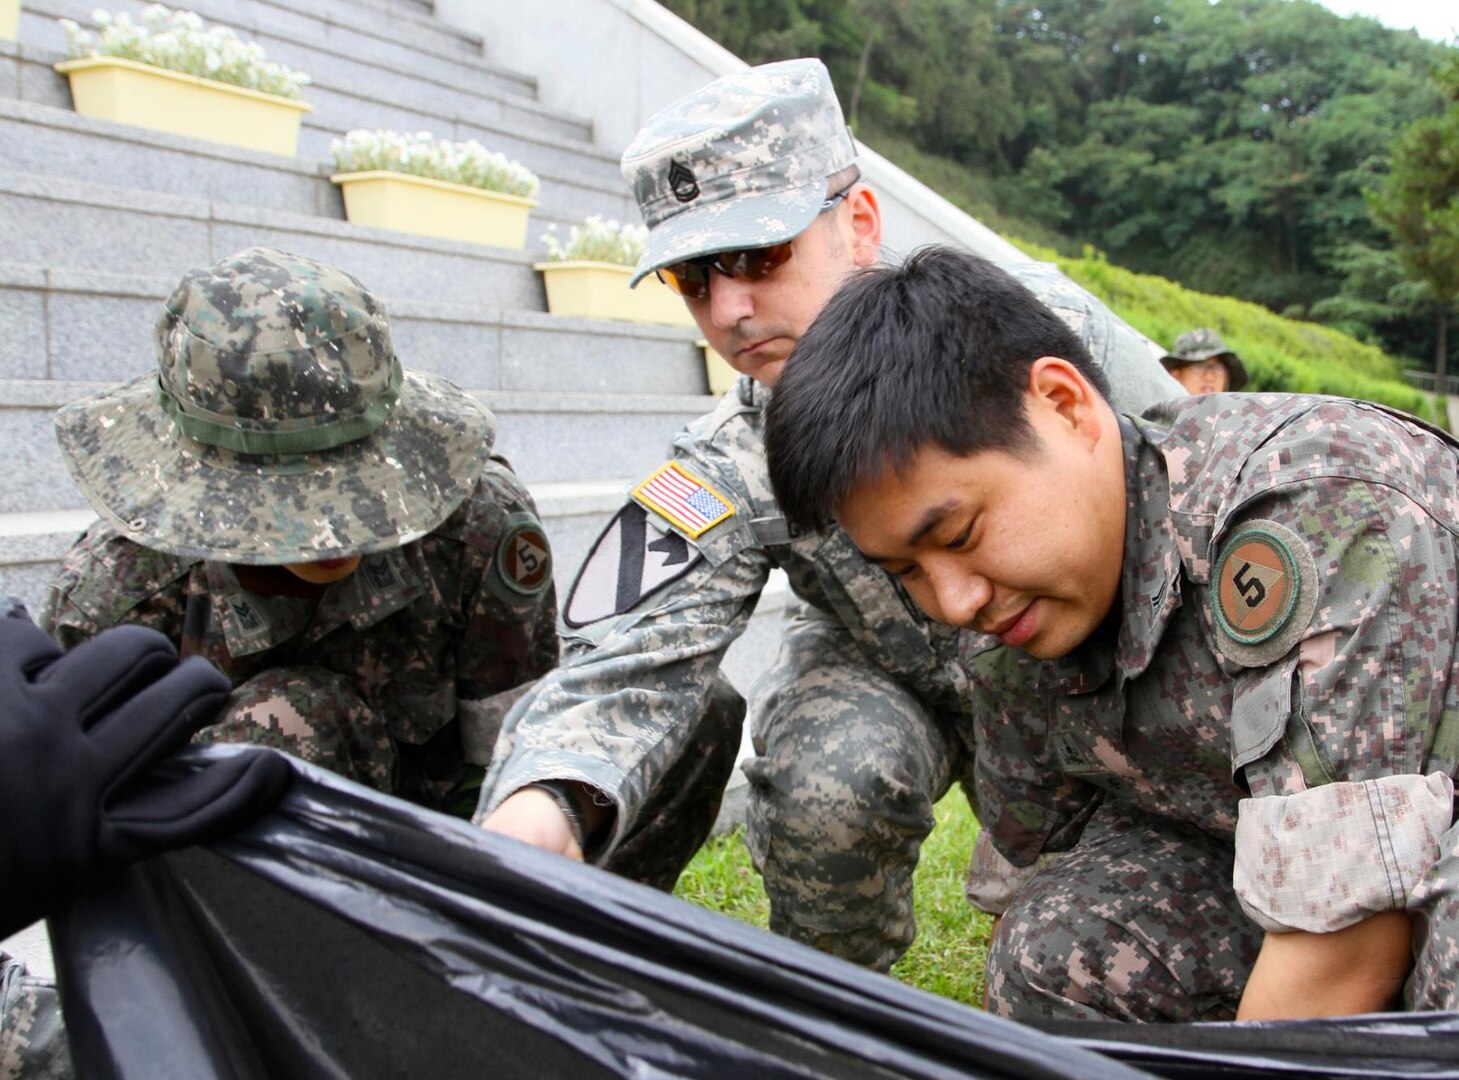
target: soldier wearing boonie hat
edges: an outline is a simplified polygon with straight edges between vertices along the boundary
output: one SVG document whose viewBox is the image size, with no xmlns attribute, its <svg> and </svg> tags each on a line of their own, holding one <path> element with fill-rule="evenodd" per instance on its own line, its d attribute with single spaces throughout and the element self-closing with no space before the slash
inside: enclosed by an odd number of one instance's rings
<svg viewBox="0 0 1459 1080">
<path fill-rule="evenodd" d="M 588 555 L 562 611 L 568 662 L 541 681 L 505 719 L 503 747 L 483 785 L 478 818 L 486 827 L 668 889 L 709 831 L 739 748 L 745 704 L 719 671 L 725 652 L 746 626 L 773 570 L 784 570 L 794 594 L 776 665 L 759 679 L 750 709 L 756 755 L 743 764 L 749 779 L 747 839 L 771 899 L 771 929 L 872 968 L 889 968 L 913 939 L 912 873 L 938 797 L 972 770 L 955 633 L 929 623 L 881 570 L 862 559 L 843 533 L 793 534 L 772 495 L 762 444 L 763 408 L 795 344 L 843 279 L 879 259 L 882 223 L 878 198 L 859 178 L 856 151 L 824 64 L 800 58 L 737 71 L 670 104 L 653 116 L 624 152 L 622 166 L 650 232 L 634 281 L 656 272 L 681 295 L 709 344 L 744 376 L 714 410 L 674 437 L 666 462 L 635 485 Z M 1052 268 L 1030 263 L 1011 269 L 1072 326 L 1134 412 L 1177 392 L 1146 342 Z"/>
<path fill-rule="evenodd" d="M 555 606 L 548 545 L 530 497 L 492 448 L 495 421 L 485 407 L 447 381 L 400 365 L 384 306 L 351 275 L 313 260 L 271 249 L 253 248 L 183 277 L 155 324 L 158 370 L 68 406 L 55 417 L 62 455 L 100 518 L 67 554 L 52 585 L 42 624 L 68 647 L 118 622 L 147 624 L 217 663 L 235 684 L 227 706 L 206 736 L 273 745 L 385 791 L 437 806 L 465 776 L 468 760 L 484 766 L 500 719 L 501 695 L 540 675 L 555 663 Z"/>
<path fill-rule="evenodd" d="M 1163 365 L 1190 393 L 1203 393 L 1240 390 L 1248 383 L 1248 375 L 1238 355 L 1227 348 L 1215 329 L 1201 328 L 1181 334 L 1176 340 L 1174 350 L 1162 358 Z"/>
</svg>

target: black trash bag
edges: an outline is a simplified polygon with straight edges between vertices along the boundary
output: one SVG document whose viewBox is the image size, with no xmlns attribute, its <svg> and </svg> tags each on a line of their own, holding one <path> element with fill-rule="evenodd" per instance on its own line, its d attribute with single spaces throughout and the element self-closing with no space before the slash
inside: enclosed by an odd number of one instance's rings
<svg viewBox="0 0 1459 1080">
<path fill-rule="evenodd" d="M 50 924 L 74 1060 L 80 1076 L 129 1080 L 277 1077 L 590 1078 L 603 1077 L 1049 1077 L 1087 1078 L 1365 1075 L 1455 1077 L 1456 1016 L 1396 1016 L 1323 1023 L 1315 1040 L 1311 1024 L 1171 1026 L 1160 1030 L 1084 1024 L 1064 1037 L 1005 1022 L 603 872 L 488 834 L 295 761 L 291 789 L 276 811 L 226 842 L 151 859 L 81 898 Z M 191 768 L 240 748 L 211 745 L 186 752 Z M 1349 1072 L 1344 1034 L 1367 1051 L 1363 1073 Z"/>
</svg>

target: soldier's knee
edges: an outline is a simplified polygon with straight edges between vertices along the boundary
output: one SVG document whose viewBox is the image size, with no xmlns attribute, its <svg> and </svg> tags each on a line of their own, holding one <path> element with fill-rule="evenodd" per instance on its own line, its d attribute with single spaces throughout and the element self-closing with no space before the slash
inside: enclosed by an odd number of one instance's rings
<svg viewBox="0 0 1459 1080">
<path fill-rule="evenodd" d="M 302 665 L 272 668 L 236 686 L 215 723 L 202 730 L 196 738 L 203 742 L 248 743 L 270 746 L 383 791 L 392 791 L 396 757 L 389 732 L 350 678 L 317 666 Z"/>
</svg>

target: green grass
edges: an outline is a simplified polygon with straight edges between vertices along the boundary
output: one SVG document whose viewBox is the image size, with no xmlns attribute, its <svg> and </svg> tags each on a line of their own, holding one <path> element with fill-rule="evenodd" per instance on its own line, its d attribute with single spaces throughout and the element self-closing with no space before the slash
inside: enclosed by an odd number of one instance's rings
<svg viewBox="0 0 1459 1080">
<path fill-rule="evenodd" d="M 936 806 L 936 826 L 924 846 L 913 884 L 919 929 L 915 943 L 890 974 L 906 983 L 974 1006 L 982 1006 L 985 962 L 992 918 L 972 908 L 964 898 L 963 882 L 978 825 L 960 791 L 955 789 Z M 758 874 L 752 868 L 741 828 L 707 843 L 681 875 L 674 895 L 764 929 L 768 927 L 768 901 Z"/>
</svg>

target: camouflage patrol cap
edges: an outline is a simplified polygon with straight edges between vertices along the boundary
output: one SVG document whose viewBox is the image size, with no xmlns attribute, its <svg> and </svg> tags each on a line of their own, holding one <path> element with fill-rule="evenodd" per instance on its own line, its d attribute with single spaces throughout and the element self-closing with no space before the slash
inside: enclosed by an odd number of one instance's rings
<svg viewBox="0 0 1459 1080">
<path fill-rule="evenodd" d="M 650 236 L 630 284 L 671 263 L 713 253 L 772 245 L 794 238 L 814 221 L 827 195 L 826 179 L 855 163 L 856 149 L 824 64 L 814 58 L 770 63 L 725 76 L 655 113 L 624 152 L 621 170 L 633 189 Z"/>
<path fill-rule="evenodd" d="M 70 471 L 97 512 L 131 540 L 168 553 L 247 564 L 283 564 L 365 554 L 400 546 L 433 530 L 471 492 L 491 450 L 495 424 L 487 409 L 443 378 L 403 370 L 394 350 L 384 306 L 351 275 L 313 260 L 265 248 L 250 248 L 213 266 L 188 272 L 165 304 L 154 328 L 159 370 L 60 409 L 56 417 L 58 440 Z"/>
<path fill-rule="evenodd" d="M 1172 371 L 1186 364 L 1197 363 L 1214 358 L 1219 359 L 1228 370 L 1228 390 L 1235 391 L 1242 389 L 1248 381 L 1248 375 L 1238 355 L 1225 347 L 1224 343 L 1215 330 L 1207 328 L 1200 328 L 1181 334 L 1176 340 L 1174 350 L 1161 359 L 1167 370 Z"/>
</svg>

